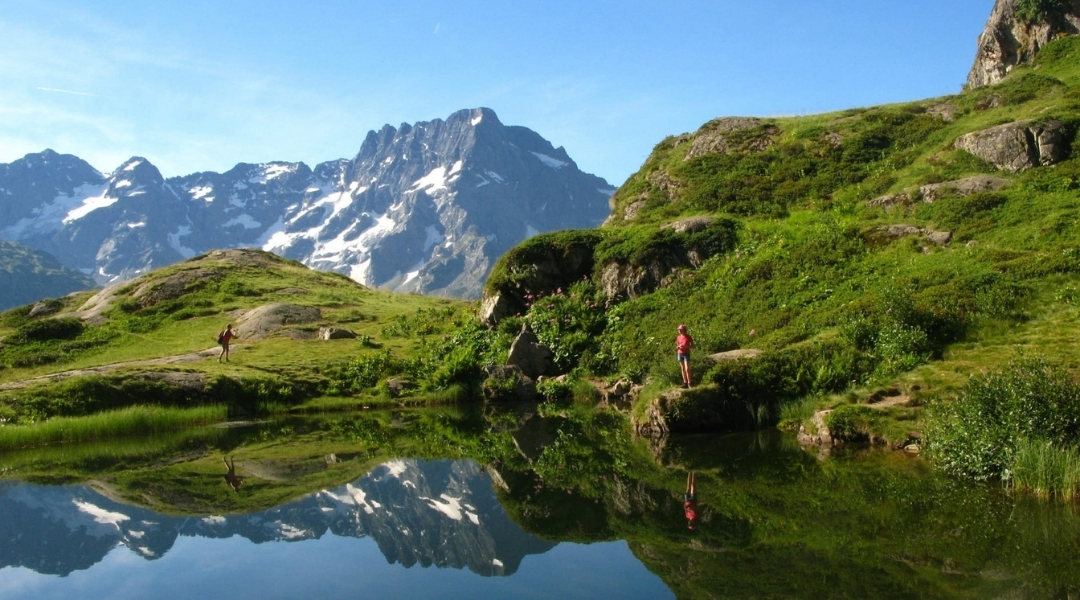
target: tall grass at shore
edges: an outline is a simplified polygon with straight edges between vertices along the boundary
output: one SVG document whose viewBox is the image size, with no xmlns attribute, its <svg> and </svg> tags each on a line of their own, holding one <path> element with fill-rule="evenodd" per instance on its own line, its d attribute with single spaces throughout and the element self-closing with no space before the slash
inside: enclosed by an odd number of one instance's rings
<svg viewBox="0 0 1080 600">
<path fill-rule="evenodd" d="M 116 437 L 135 434 L 171 432 L 181 428 L 226 421 L 228 408 L 219 404 L 185 409 L 148 406 L 134 406 L 114 411 L 108 411 L 81 417 L 57 417 L 41 423 L 29 425 L 11 425 L 0 427 L 0 450 L 9 450 L 56 443 L 64 443 Z"/>
<path fill-rule="evenodd" d="M 1011 484 L 1014 489 L 1031 493 L 1039 498 L 1058 499 L 1067 501 L 1080 497 L 1080 452 L 1077 447 L 1061 447 L 1044 441 L 1022 440 L 1018 442 L 1012 465 L 1012 475 Z"/>
</svg>

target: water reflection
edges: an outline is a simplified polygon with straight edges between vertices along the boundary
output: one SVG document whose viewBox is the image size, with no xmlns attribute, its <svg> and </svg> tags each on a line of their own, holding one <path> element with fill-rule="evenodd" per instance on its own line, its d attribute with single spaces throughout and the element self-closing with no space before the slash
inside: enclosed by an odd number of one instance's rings
<svg viewBox="0 0 1080 600">
<path fill-rule="evenodd" d="M 787 598 L 1066 597 L 1080 593 L 1080 519 L 1075 508 L 1008 495 L 999 488 L 950 479 L 903 453 L 850 451 L 822 460 L 779 432 L 650 440 L 634 439 L 618 415 L 530 406 L 507 411 L 368 413 L 270 423 L 255 428 L 109 447 L 64 447 L 0 455 L 0 471 L 39 481 L 93 481 L 95 486 L 53 487 L 0 481 L 0 598 L 17 589 L 25 597 L 58 597 L 92 588 L 109 598 L 108 582 L 137 580 L 164 597 L 224 596 L 429 597 L 509 597 L 783 597 Z M 237 491 L 223 479 L 222 457 L 244 483 Z M 447 457 L 443 460 L 396 459 L 400 456 Z"/>
<path fill-rule="evenodd" d="M 88 486 L 47 487 L 7 481 L 0 484 L 0 568 L 19 565 L 40 573 L 66 576 L 76 570 L 91 568 L 119 545 L 150 561 L 169 553 L 180 536 L 222 539 L 240 536 L 257 544 L 319 539 L 328 533 L 341 537 L 372 538 L 389 564 L 464 568 L 483 576 L 515 574 L 524 556 L 546 552 L 556 545 L 526 533 L 509 519 L 494 495 L 490 479 L 474 461 L 395 460 L 380 466 L 351 483 L 316 493 L 276 508 L 252 514 L 173 517 L 114 501 Z"/>
</svg>

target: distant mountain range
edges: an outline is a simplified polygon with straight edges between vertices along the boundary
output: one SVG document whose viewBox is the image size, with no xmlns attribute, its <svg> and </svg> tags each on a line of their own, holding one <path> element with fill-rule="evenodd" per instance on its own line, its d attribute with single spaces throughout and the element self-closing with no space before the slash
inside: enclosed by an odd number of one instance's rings
<svg viewBox="0 0 1080 600">
<path fill-rule="evenodd" d="M 218 248 L 258 247 L 316 268 L 339 272 L 367 285 L 412 292 L 476 299 L 495 259 L 530 235 L 559 229 L 596 227 L 606 218 L 614 188 L 603 179 L 580 171 L 567 153 L 528 128 L 503 125 L 491 109 L 460 110 L 446 119 L 370 131 L 355 158 L 325 162 L 312 169 L 303 163 L 240 164 L 225 173 L 206 172 L 166 179 L 147 159 L 134 157 L 107 175 L 77 157 L 47 150 L 0 166 L 0 238 L 53 254 L 62 264 L 78 270 L 102 284 L 118 281 Z"/>
<path fill-rule="evenodd" d="M 491 481 L 475 462 L 399 460 L 384 464 L 350 484 L 311 495 L 260 513 L 242 515 L 175 517 L 112 501 L 85 486 L 46 487 L 0 480 L 0 567 L 25 567 L 41 574 L 64 575 L 93 567 L 120 545 L 150 561 L 167 554 L 181 535 L 216 539 L 241 536 L 255 543 L 290 542 L 317 539 L 329 533 L 341 537 L 372 537 L 389 563 L 467 569 L 485 577 L 515 574 L 524 556 L 545 553 L 556 545 L 528 534 L 510 520 L 496 498 Z M 237 472 L 244 474 L 242 461 Z"/>
</svg>

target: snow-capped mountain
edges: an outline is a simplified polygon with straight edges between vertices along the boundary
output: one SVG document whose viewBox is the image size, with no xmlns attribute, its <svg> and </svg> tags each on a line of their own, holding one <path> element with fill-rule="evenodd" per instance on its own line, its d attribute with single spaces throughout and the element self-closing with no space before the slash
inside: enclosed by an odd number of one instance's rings
<svg viewBox="0 0 1080 600">
<path fill-rule="evenodd" d="M 446 119 L 370 131 L 355 158 L 325 162 L 312 169 L 302 163 L 240 164 L 225 173 L 200 173 L 166 179 L 146 158 L 132 158 L 110 174 L 102 174 L 77 157 L 46 150 L 0 167 L 0 237 L 51 253 L 67 266 L 77 268 L 103 284 L 125 279 L 216 248 L 259 247 L 319 269 L 341 272 L 364 284 L 398 290 L 472 298 L 478 297 L 491 266 L 502 253 L 533 234 L 560 229 L 597 227 L 608 214 L 608 201 L 614 190 L 604 179 L 581 172 L 567 153 L 527 128 L 503 125 L 491 109 L 460 110 Z"/>
<path fill-rule="evenodd" d="M 22 566 L 44 574 L 65 575 L 94 566 L 119 545 L 150 561 L 161 557 L 171 549 L 180 535 L 217 539 L 241 536 L 255 543 L 292 542 L 322 538 L 327 532 L 340 537 L 371 537 L 390 563 L 470 570 L 484 576 L 512 575 L 526 555 L 544 553 L 556 545 L 527 534 L 511 521 L 497 501 L 489 478 L 475 462 L 399 460 L 384 464 L 354 482 L 259 513 L 242 515 L 174 517 L 112 501 L 85 486 L 47 487 L 0 480 L 0 567 Z M 244 473 L 242 460 L 237 471 Z"/>
</svg>

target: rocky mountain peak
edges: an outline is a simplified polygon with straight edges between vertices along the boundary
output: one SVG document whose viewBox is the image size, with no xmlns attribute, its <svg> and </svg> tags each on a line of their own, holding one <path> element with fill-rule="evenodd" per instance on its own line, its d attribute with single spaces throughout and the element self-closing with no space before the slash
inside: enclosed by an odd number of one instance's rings
<svg viewBox="0 0 1080 600">
<path fill-rule="evenodd" d="M 255 247 L 306 263 L 310 267 L 343 273 L 364 284 L 402 291 L 477 298 L 494 260 L 530 235 L 559 229 L 596 227 L 608 216 L 608 201 L 614 190 L 604 179 L 580 171 L 567 152 L 525 127 L 505 126 L 490 108 L 459 110 L 446 118 L 369 131 L 355 158 L 331 161 L 314 166 L 291 162 L 241 163 L 224 173 L 204 172 L 166 179 L 146 158 L 132 157 L 106 178 L 76 157 L 69 157 L 87 172 L 77 175 L 52 169 L 62 155 L 44 154 L 29 162 L 0 165 L 0 237 L 51 253 L 64 264 L 90 274 L 100 285 L 115 282 L 213 249 Z"/>
<path fill-rule="evenodd" d="M 971 89 L 999 83 L 1017 65 L 1030 63 L 1039 49 L 1057 37 L 1080 33 L 1080 0 L 997 0 L 985 28 L 978 40 L 978 48 L 974 64 L 968 76 L 967 85 Z"/>
</svg>

